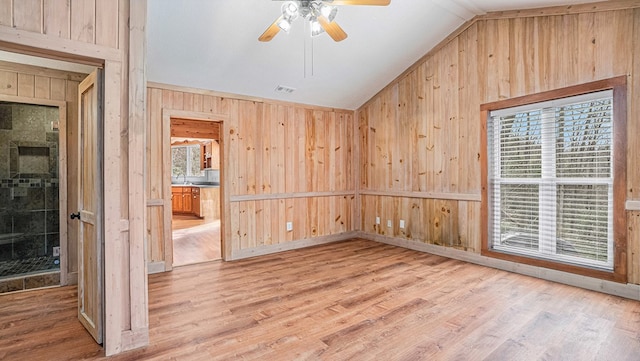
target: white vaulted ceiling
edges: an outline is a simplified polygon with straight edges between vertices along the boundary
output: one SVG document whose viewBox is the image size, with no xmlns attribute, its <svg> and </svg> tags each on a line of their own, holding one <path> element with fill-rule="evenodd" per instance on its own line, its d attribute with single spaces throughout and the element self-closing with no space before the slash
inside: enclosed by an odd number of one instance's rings
<svg viewBox="0 0 640 361">
<path fill-rule="evenodd" d="M 302 19 L 296 20 L 289 34 L 281 31 L 271 42 L 261 43 L 256 39 L 280 14 L 281 1 L 264 0 L 148 0 L 148 81 L 256 97 L 338 108 L 355 109 L 364 103 L 466 21 L 486 12 L 521 9 L 590 2 L 595 0 L 391 0 L 390 6 L 340 6 L 336 20 L 348 34 L 347 40 L 335 43 L 326 33 L 312 39 L 306 30 Z M 273 90 L 279 85 L 296 88 L 292 94 L 277 93 Z"/>
</svg>

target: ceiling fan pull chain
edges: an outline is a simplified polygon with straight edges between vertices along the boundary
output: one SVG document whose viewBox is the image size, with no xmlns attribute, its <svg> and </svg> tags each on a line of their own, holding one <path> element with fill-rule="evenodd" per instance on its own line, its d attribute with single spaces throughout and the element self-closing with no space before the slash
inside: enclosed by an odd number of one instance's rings
<svg viewBox="0 0 640 361">
<path fill-rule="evenodd" d="M 303 53 L 303 60 L 304 64 L 303 65 L 304 77 L 306 80 L 307 74 L 307 38 L 306 36 L 302 38 L 304 38 Z M 305 32 L 307 32 L 307 23 L 305 22 L 304 24 Z"/>
<path fill-rule="evenodd" d="M 313 78 L 314 74 L 314 40 L 315 39 L 311 38 L 311 75 Z"/>
<path fill-rule="evenodd" d="M 308 68 L 310 65 L 310 76 L 313 77 L 314 75 L 314 41 L 313 37 L 306 37 L 305 35 L 303 44 L 304 50 L 303 58 L 304 64 L 303 68 L 304 74 L 304 78 L 306 79 L 309 73 Z M 305 23 L 304 28 L 305 26 L 305 32 L 311 32 L 311 28 L 309 24 Z"/>
</svg>

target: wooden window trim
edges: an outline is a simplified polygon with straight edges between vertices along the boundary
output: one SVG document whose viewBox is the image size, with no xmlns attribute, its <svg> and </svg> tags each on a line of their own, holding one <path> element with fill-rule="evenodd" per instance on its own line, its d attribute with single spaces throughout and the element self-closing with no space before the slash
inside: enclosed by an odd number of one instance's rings
<svg viewBox="0 0 640 361">
<path fill-rule="evenodd" d="M 482 104 L 480 108 L 481 118 L 481 184 L 482 190 L 481 223 L 481 254 L 485 256 L 529 265 L 547 268 L 622 283 L 627 283 L 627 233 L 625 203 L 626 197 L 627 135 L 627 76 L 616 77 L 514 98 Z M 613 89 L 614 130 L 613 141 L 616 146 L 613 156 L 614 175 L 613 182 L 613 207 L 614 267 L 613 272 L 606 271 L 548 260 L 504 253 L 492 250 L 489 245 L 488 159 L 487 140 L 487 124 L 489 113 L 494 110 L 524 105 L 600 91 Z"/>
</svg>

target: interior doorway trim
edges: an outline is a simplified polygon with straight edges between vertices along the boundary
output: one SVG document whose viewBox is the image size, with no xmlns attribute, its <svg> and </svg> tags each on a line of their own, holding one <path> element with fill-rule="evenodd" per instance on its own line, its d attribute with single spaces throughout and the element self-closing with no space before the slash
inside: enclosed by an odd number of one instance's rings
<svg viewBox="0 0 640 361">
<path fill-rule="evenodd" d="M 228 163 L 225 136 L 225 126 L 229 121 L 229 115 L 200 112 L 188 111 L 162 108 L 162 131 L 163 137 L 162 141 L 163 157 L 164 161 L 163 168 L 163 200 L 164 206 L 163 223 L 164 271 L 170 271 L 173 267 L 173 247 L 171 217 L 171 182 L 169 181 L 171 176 L 171 118 L 177 118 L 200 121 L 211 121 L 220 123 L 220 199 L 221 209 L 220 215 L 221 253 L 222 259 L 226 261 L 230 259 L 231 243 L 231 237 L 228 233 L 231 228 L 227 223 L 230 213 L 228 187 L 225 186 L 225 171 L 228 167 Z M 153 267 L 158 270 L 158 265 L 150 265 L 150 272 Z"/>
<path fill-rule="evenodd" d="M 77 283 L 77 272 L 70 273 L 68 267 L 69 262 L 68 237 L 68 227 L 67 222 L 68 206 L 67 202 L 68 198 L 67 167 L 67 105 L 65 101 L 59 101 L 18 96 L 4 95 L 0 95 L 0 101 L 34 105 L 58 107 L 59 137 L 58 153 L 59 179 L 59 235 L 60 249 L 63 250 L 60 254 L 60 286 Z"/>
</svg>

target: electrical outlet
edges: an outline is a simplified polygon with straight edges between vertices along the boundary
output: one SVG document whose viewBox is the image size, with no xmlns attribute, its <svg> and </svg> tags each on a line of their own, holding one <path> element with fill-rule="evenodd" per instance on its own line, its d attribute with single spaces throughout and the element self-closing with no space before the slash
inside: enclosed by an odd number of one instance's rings
<svg viewBox="0 0 640 361">
<path fill-rule="evenodd" d="M 392 228 L 392 222 L 391 220 L 387 220 L 387 226 L 388 228 Z"/>
<path fill-rule="evenodd" d="M 53 247 L 53 257 L 59 257 L 60 255 L 60 247 Z"/>
<path fill-rule="evenodd" d="M 288 231 L 292 231 L 293 229 L 293 223 L 291 222 L 286 222 L 286 230 Z"/>
<path fill-rule="evenodd" d="M 405 227 L 405 222 L 404 220 L 400 220 L 399 223 L 399 227 L 402 229 L 406 228 Z"/>
<path fill-rule="evenodd" d="M 377 216 L 375 220 L 375 223 L 379 225 L 381 222 L 381 221 L 380 217 Z"/>
</svg>

